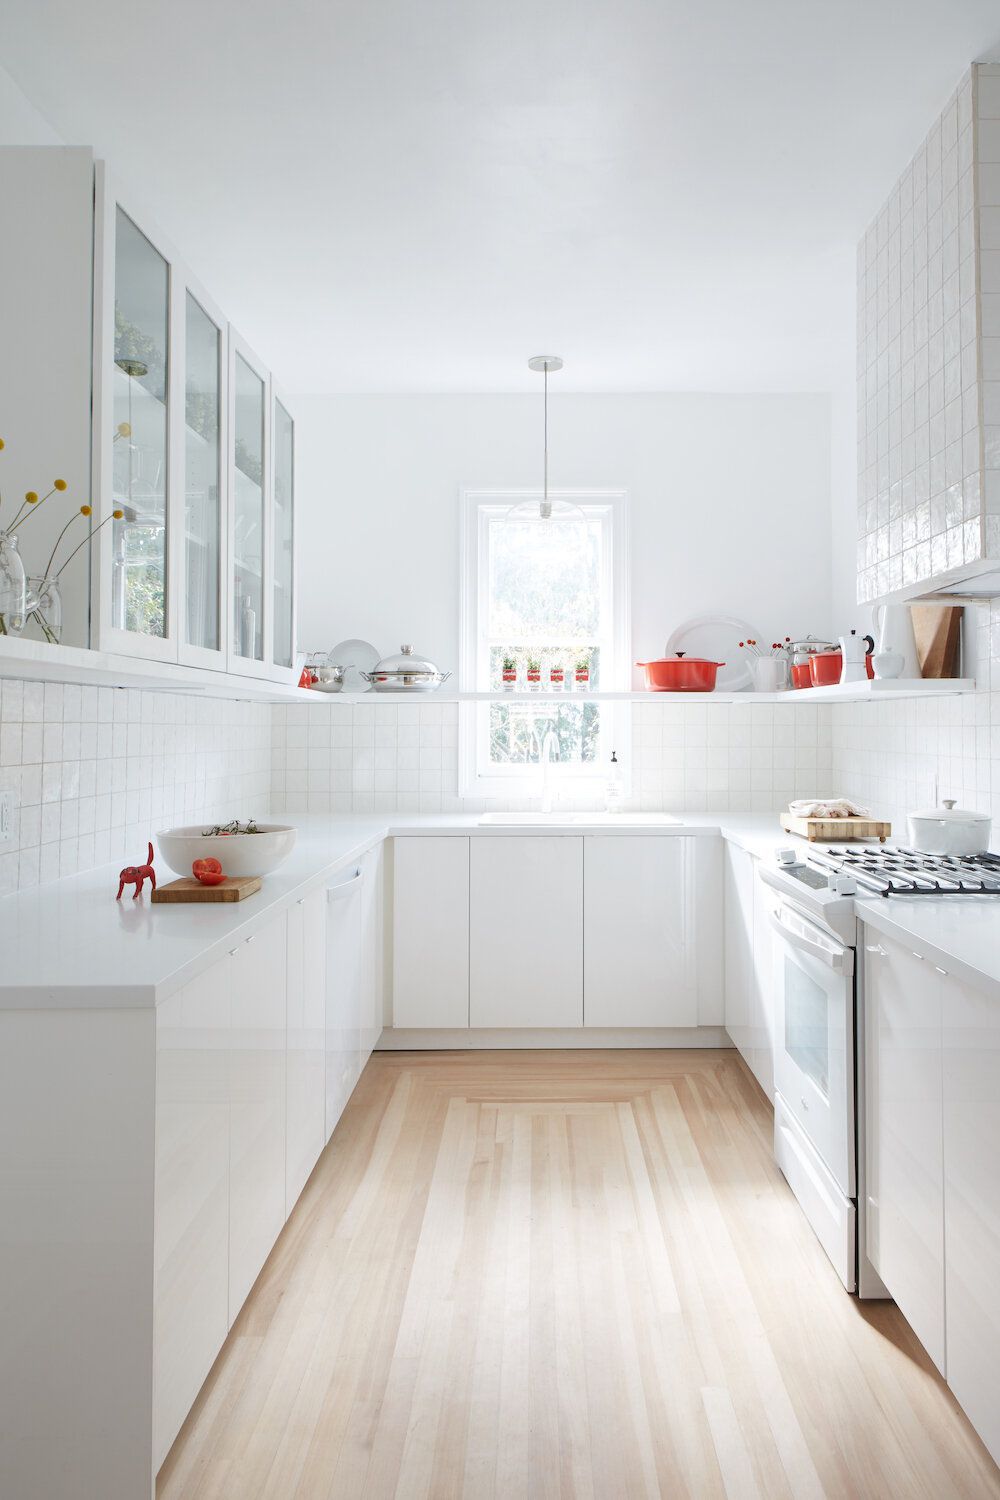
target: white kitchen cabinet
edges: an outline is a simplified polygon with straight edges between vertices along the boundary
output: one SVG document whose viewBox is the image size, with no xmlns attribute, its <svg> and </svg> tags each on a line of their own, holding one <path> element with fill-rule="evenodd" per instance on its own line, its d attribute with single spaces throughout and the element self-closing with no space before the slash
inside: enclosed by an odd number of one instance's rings
<svg viewBox="0 0 1000 1500">
<path fill-rule="evenodd" d="M 394 1027 L 462 1029 L 469 1026 L 469 944 L 470 840 L 467 836 L 397 837 L 393 849 L 393 958 L 392 1013 Z"/>
<path fill-rule="evenodd" d="M 470 1022 L 473 1027 L 580 1027 L 583 1023 L 583 838 L 574 836 L 490 836 L 470 840 Z"/>
<path fill-rule="evenodd" d="M 774 1065 L 773 936 L 769 918 L 774 906 L 773 892 L 760 880 L 758 859 L 734 843 L 726 841 L 724 856 L 724 880 L 725 1026 L 733 1042 L 770 1100 L 774 1098 Z"/>
<path fill-rule="evenodd" d="M 327 904 L 326 1057 L 326 1090 L 325 1133 L 328 1141 L 341 1115 L 361 1070 L 361 1046 L 364 975 L 364 940 L 362 888 L 367 877 L 363 865 L 357 865 L 337 876 L 324 892 Z"/>
<path fill-rule="evenodd" d="M 286 923 L 277 918 L 238 946 L 230 956 L 232 1020 L 231 1043 L 229 1316 L 233 1322 L 284 1224 L 285 1211 Z"/>
<path fill-rule="evenodd" d="M 718 932 L 712 930 L 714 913 L 699 903 L 698 866 L 703 844 L 708 855 L 715 855 L 714 842 L 690 837 L 603 835 L 584 838 L 584 1025 L 599 1027 L 693 1027 L 698 1025 L 700 960 L 718 947 Z"/>
<path fill-rule="evenodd" d="M 325 892 L 321 888 L 298 900 L 287 912 L 286 1164 L 285 1211 L 289 1215 L 325 1144 L 326 915 Z"/>
<path fill-rule="evenodd" d="M 360 1046 L 360 1070 L 364 1067 L 380 1037 L 383 1025 L 384 987 L 384 852 L 381 844 L 363 855 L 361 866 L 365 876 L 361 891 L 362 989 Z"/>
<path fill-rule="evenodd" d="M 942 1003 L 940 974 L 933 964 L 893 939 L 866 929 L 865 958 L 867 1029 L 867 1247 L 869 1259 L 939 1369 L 945 1369 L 944 1176 L 942 1126 Z"/>
<path fill-rule="evenodd" d="M 1000 1151 L 1000 1005 L 996 997 L 949 976 L 942 979 L 944 1188 L 946 1265 L 946 1367 L 948 1383 L 995 1460 L 1000 1464 Z"/>
<path fill-rule="evenodd" d="M 230 992 L 228 960 L 222 960 L 160 1004 L 156 1019 L 155 1231 L 154 1242 L 154 1462 L 159 1468 L 228 1333 L 229 1219 L 229 1082 Z"/>
<path fill-rule="evenodd" d="M 69 489 L 49 502 L 23 538 L 28 574 L 40 575 L 60 529 L 84 500 L 93 505 L 94 546 L 76 556 L 58 582 L 63 599 L 63 643 L 110 653 L 292 682 L 295 645 L 294 423 L 286 402 L 275 397 L 270 373 L 249 362 L 246 370 L 260 381 L 259 423 L 246 389 L 239 400 L 233 387 L 239 338 L 169 240 L 88 148 L 0 147 L 0 192 L 11 222 L 32 222 L 34 245 L 9 243 L 0 250 L 2 282 L 18 291 L 3 309 L 7 374 L 0 373 L 0 407 L 23 455 L 46 451 Z M 86 535 L 79 516 L 57 554 L 56 568 Z M 38 471 L 8 475 L 15 491 L 38 486 Z M 48 639 L 34 620 L 24 634 Z"/>
<path fill-rule="evenodd" d="M 749 1065 L 753 1066 L 753 964 L 755 927 L 754 920 L 754 860 L 746 850 L 727 841 L 724 852 L 724 961 L 725 1027 L 732 1041 Z"/>
<path fill-rule="evenodd" d="M 774 1098 L 774 1053 L 775 1049 L 773 988 L 774 980 L 774 935 L 770 920 L 775 907 L 776 894 L 760 877 L 758 860 L 753 858 L 753 950 L 751 1000 L 751 1054 L 748 1061 L 761 1087 L 772 1102 Z"/>
</svg>

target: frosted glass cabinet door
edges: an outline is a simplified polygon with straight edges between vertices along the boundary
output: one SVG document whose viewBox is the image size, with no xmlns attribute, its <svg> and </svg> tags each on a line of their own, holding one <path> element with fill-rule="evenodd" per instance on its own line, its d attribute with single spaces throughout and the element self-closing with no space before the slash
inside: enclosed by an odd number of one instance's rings
<svg viewBox="0 0 1000 1500">
<path fill-rule="evenodd" d="M 290 669 L 293 664 L 294 642 L 293 628 L 294 594 L 294 423 L 281 401 L 275 399 L 273 411 L 274 483 L 273 510 L 273 592 L 274 614 L 273 663 L 278 667 Z"/>
<path fill-rule="evenodd" d="M 233 370 L 233 517 L 232 632 L 233 656 L 252 662 L 264 661 L 264 589 L 266 493 L 266 381 L 241 352 L 235 352 Z"/>
<path fill-rule="evenodd" d="M 114 318 L 112 396 L 112 507 L 124 514 L 112 522 L 111 628 L 161 640 L 168 635 L 167 565 L 168 539 L 169 273 L 168 262 L 119 205 L 114 216 Z"/>
<path fill-rule="evenodd" d="M 222 527 L 222 460 L 221 441 L 222 419 L 222 364 L 223 342 L 221 328 L 189 290 L 185 293 L 184 430 L 185 486 L 184 612 L 183 643 L 194 652 L 217 652 L 221 649 Z"/>
</svg>

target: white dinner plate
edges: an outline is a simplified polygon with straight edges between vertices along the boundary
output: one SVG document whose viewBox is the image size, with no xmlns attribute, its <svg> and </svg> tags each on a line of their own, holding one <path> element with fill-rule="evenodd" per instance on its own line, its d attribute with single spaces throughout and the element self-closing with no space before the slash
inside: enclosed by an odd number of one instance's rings
<svg viewBox="0 0 1000 1500">
<path fill-rule="evenodd" d="M 357 693 L 370 691 L 370 684 L 361 676 L 361 672 L 373 672 L 381 658 L 380 652 L 370 643 L 357 639 L 350 639 L 338 643 L 329 653 L 328 661 L 331 666 L 343 665 L 349 667 L 344 676 L 343 691 Z"/>
<path fill-rule="evenodd" d="M 716 689 L 728 692 L 742 691 L 753 687 L 749 653 L 739 647 L 739 641 L 749 638 L 760 641 L 760 635 L 753 625 L 734 617 L 719 615 L 704 615 L 689 619 L 676 628 L 667 641 L 665 654 L 669 656 L 681 651 L 687 655 L 725 663 L 717 672 Z"/>
</svg>

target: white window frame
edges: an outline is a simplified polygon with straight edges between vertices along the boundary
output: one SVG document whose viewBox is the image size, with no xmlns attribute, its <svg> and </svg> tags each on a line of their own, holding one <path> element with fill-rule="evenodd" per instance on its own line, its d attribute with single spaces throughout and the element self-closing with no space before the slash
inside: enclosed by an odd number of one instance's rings
<svg viewBox="0 0 1000 1500">
<path fill-rule="evenodd" d="M 621 769 L 622 789 L 627 792 L 630 719 L 627 702 L 606 698 L 607 693 L 628 693 L 631 685 L 628 507 L 628 495 L 624 489 L 565 489 L 548 491 L 551 499 L 569 501 L 586 511 L 602 512 L 607 526 L 605 554 L 606 580 L 612 588 L 610 662 L 601 661 L 601 691 L 593 695 L 601 704 L 601 749 L 597 761 L 584 766 L 553 766 L 549 775 L 556 793 L 587 798 L 608 779 L 611 748 L 615 749 Z M 481 613 L 487 597 L 486 549 L 481 545 L 487 519 L 523 501 L 541 501 L 540 489 L 465 489 L 460 491 L 460 636 L 459 689 L 462 694 L 487 693 Z M 488 699 L 463 702 L 459 712 L 459 794 L 464 797 L 522 800 L 540 791 L 540 773 L 534 765 L 488 766 L 485 756 L 488 744 L 490 706 L 493 701 L 504 702 L 507 695 L 497 691 Z M 567 702 L 581 701 L 583 695 L 566 692 Z"/>
</svg>

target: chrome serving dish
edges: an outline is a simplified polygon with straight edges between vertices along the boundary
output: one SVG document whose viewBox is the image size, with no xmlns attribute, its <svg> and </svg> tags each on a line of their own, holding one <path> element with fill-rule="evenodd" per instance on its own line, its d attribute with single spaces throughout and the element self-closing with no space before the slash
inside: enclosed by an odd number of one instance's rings
<svg viewBox="0 0 1000 1500">
<path fill-rule="evenodd" d="M 401 645 L 400 654 L 382 659 L 371 672 L 364 672 L 360 674 L 375 692 L 425 693 L 434 691 L 451 676 L 451 672 L 441 672 L 433 663 L 413 655 L 413 645 Z"/>
</svg>

